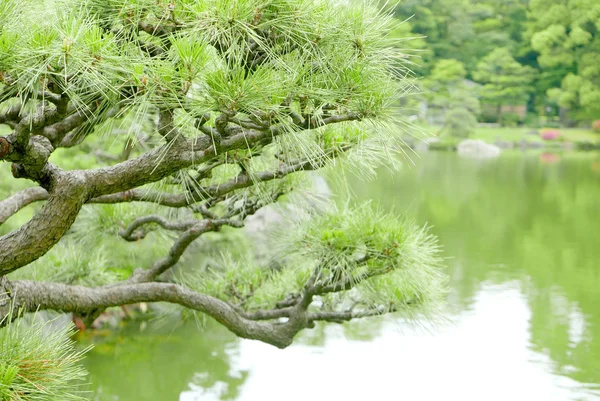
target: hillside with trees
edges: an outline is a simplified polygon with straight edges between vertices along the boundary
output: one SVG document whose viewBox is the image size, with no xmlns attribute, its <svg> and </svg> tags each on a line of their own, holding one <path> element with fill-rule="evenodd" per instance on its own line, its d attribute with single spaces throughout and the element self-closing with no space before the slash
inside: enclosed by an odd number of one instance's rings
<svg viewBox="0 0 600 401">
<path fill-rule="evenodd" d="M 408 28 L 424 44 L 418 53 L 420 57 L 414 68 L 417 75 L 423 77 L 419 84 L 428 101 L 435 105 L 447 98 L 448 84 L 453 74 L 475 83 L 481 108 L 471 110 L 481 122 L 496 122 L 504 125 L 525 124 L 530 126 L 552 123 L 573 126 L 588 126 L 600 117 L 600 3 L 593 0 L 407 0 L 399 3 L 395 11 L 396 17 L 407 21 Z M 447 111 L 455 107 L 448 103 Z"/>
</svg>

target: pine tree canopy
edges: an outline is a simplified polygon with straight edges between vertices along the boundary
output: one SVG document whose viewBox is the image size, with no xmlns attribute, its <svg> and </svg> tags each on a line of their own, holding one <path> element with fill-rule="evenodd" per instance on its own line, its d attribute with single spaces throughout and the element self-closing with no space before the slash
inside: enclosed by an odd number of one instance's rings
<svg viewBox="0 0 600 401">
<path fill-rule="evenodd" d="M 208 315 L 239 336 L 286 348 L 298 332 L 321 322 L 340 322 L 392 312 L 412 316 L 436 312 L 445 290 L 436 238 L 408 219 L 383 212 L 373 204 L 327 204 L 316 211 L 311 195 L 317 174 L 335 174 L 346 169 L 368 179 L 378 166 L 397 166 L 397 138 L 406 128 L 394 112 L 399 99 L 411 91 L 411 73 L 396 19 L 368 2 L 313 0 L 28 0 L 2 0 L 0 7 L 0 162 L 0 230 L 0 294 L 0 319 L 11 328 L 10 320 L 41 309 L 73 313 L 89 324 L 108 308 L 143 302 L 166 302 Z M 48 386 L 50 398 L 18 397 L 19 357 L 0 349 L 0 395 L 9 399 L 54 399 L 54 387 Z M 261 245 L 243 233 L 248 219 L 266 207 L 279 212 L 282 221 L 265 224 L 267 240 Z"/>
</svg>

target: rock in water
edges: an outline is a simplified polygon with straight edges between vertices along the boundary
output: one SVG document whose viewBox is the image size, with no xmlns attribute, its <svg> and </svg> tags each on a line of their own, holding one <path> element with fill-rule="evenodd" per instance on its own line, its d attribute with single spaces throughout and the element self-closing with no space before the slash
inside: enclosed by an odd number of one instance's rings
<svg viewBox="0 0 600 401">
<path fill-rule="evenodd" d="M 497 157 L 501 153 L 501 149 L 497 146 L 492 144 L 489 144 L 481 140 L 465 140 L 460 143 L 457 147 L 457 151 L 460 156 L 470 157 L 477 158 L 488 158 Z"/>
<path fill-rule="evenodd" d="M 246 220 L 244 229 L 252 239 L 256 240 L 258 244 L 263 244 L 269 229 L 278 224 L 284 224 L 287 218 L 301 219 L 304 218 L 310 218 L 310 214 L 305 213 L 309 211 L 312 213 L 320 214 L 324 213 L 327 208 L 331 203 L 332 194 L 329 186 L 326 180 L 320 175 L 309 173 L 312 181 L 312 188 L 301 195 L 299 201 L 303 205 L 288 205 L 282 206 L 274 204 L 265 206 L 252 216 L 249 216 Z"/>
</svg>

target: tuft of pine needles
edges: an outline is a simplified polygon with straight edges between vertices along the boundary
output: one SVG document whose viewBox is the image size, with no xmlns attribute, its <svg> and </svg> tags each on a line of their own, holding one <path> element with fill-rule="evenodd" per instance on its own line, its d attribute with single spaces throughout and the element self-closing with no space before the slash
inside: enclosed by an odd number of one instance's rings
<svg viewBox="0 0 600 401">
<path fill-rule="evenodd" d="M 58 399 L 63 400 L 74 401 L 87 399 L 86 394 L 82 389 L 87 375 L 80 362 L 87 350 L 76 350 L 74 343 L 70 338 L 73 331 L 71 326 L 56 327 L 52 326 L 52 322 L 26 324 L 24 320 L 16 320 L 0 331 L 0 399 L 8 401 L 54 401 Z"/>
</svg>

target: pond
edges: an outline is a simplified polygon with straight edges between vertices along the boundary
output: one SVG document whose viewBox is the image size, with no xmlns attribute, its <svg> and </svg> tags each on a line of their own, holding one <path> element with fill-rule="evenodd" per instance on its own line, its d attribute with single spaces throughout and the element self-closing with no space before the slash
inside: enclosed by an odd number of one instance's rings
<svg viewBox="0 0 600 401">
<path fill-rule="evenodd" d="M 452 310 L 448 324 L 411 326 L 394 317 L 337 325 L 320 326 L 301 335 L 294 345 L 283 351 L 260 343 L 238 339 L 211 322 L 200 332 L 194 323 L 131 324 L 99 341 L 86 360 L 97 400 L 184 400 L 330 400 L 487 400 L 600 400 L 600 155 L 592 153 L 543 154 L 510 152 L 492 160 L 461 159 L 454 153 L 434 152 L 412 157 L 415 165 L 394 174 L 382 171 L 376 180 L 366 183 L 348 180 L 357 199 L 377 198 L 385 208 L 409 214 L 421 223 L 429 223 L 444 247 L 450 281 L 449 305 Z"/>
</svg>

